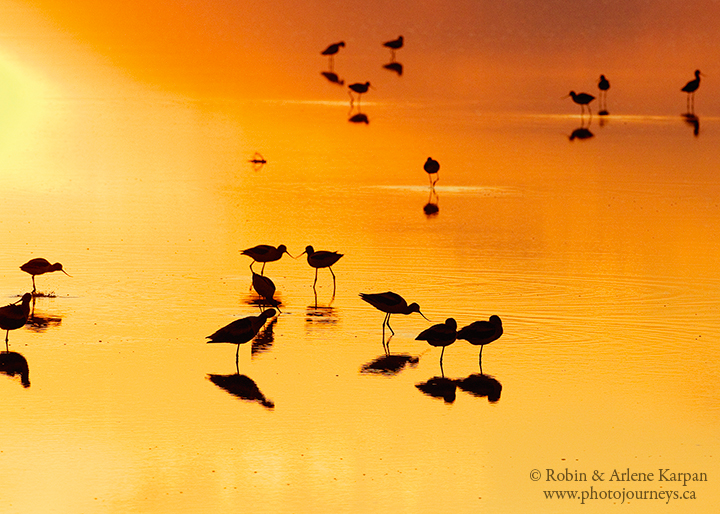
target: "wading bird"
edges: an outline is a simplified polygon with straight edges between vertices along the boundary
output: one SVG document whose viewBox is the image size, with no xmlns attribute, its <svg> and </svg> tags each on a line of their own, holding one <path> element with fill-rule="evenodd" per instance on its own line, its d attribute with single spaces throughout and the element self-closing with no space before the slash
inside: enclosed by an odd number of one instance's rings
<svg viewBox="0 0 720 514">
<path fill-rule="evenodd" d="M 32 293 L 26 293 L 22 296 L 21 305 L 17 305 L 18 302 L 13 303 L 0 308 L 0 329 L 6 330 L 6 351 L 9 351 L 8 341 L 9 339 L 9 331 L 23 327 L 27 322 L 30 312 L 30 302 L 32 299 Z"/>
<path fill-rule="evenodd" d="M 607 92 L 610 87 L 610 83 L 609 82 L 604 75 L 601 75 L 598 83 L 599 95 L 599 108 L 601 109 L 598 114 L 603 115 L 608 115 L 607 106 Z"/>
<path fill-rule="evenodd" d="M 271 279 L 253 272 L 252 277 L 252 285 L 256 292 L 263 298 L 267 305 L 273 306 L 279 309 L 279 302 L 273 298 L 277 288 Z"/>
<path fill-rule="evenodd" d="M 589 103 L 593 101 L 595 97 L 589 94 L 585 93 L 581 93 L 577 94 L 573 91 L 569 91 L 571 92 L 563 98 L 572 97 L 573 102 L 581 106 L 581 117 L 584 113 L 585 106 L 590 114 L 592 114 L 589 105 Z"/>
<path fill-rule="evenodd" d="M 397 38 L 397 39 L 385 42 L 382 46 L 389 48 L 391 51 L 391 62 L 395 62 L 395 51 L 403 47 L 404 39 L 402 35 Z"/>
<path fill-rule="evenodd" d="M 57 271 L 61 271 L 69 276 L 63 269 L 62 264 L 58 263 L 51 264 L 50 262 L 43 258 L 34 258 L 19 267 L 21 270 L 31 275 L 32 277 L 33 288 L 32 293 L 36 293 L 36 289 L 34 277 L 37 275 L 41 275 L 47 273 Z"/>
<path fill-rule="evenodd" d="M 433 188 L 435 184 L 439 179 L 439 174 L 438 174 L 440 166 L 439 162 L 435 160 L 430 157 L 428 157 L 423 167 L 428 174 L 431 185 Z"/>
<path fill-rule="evenodd" d="M 390 331 L 393 336 L 394 332 L 389 323 L 390 316 L 394 313 L 408 315 L 415 312 L 419 313 L 423 318 L 427 319 L 422 313 L 418 304 L 416 303 L 407 304 L 406 300 L 396 293 L 388 291 L 383 293 L 372 293 L 374 294 L 362 293 L 359 294 L 360 298 L 374 307 L 386 314 L 383 323 L 383 345 L 385 348 L 385 325 Z"/>
<path fill-rule="evenodd" d="M 236 320 L 218 330 L 206 338 L 211 339 L 206 343 L 229 343 L 237 345 L 236 360 L 236 366 L 238 363 L 240 345 L 246 343 L 254 338 L 265 323 L 267 319 L 273 317 L 277 312 L 273 309 L 267 309 L 258 316 L 251 316 Z"/>
<path fill-rule="evenodd" d="M 688 113 L 694 113 L 694 96 L 696 91 L 699 87 L 700 83 L 700 76 L 703 75 L 699 70 L 695 70 L 694 74 L 695 78 L 687 83 L 680 91 L 687 93 L 687 100 L 686 107 Z"/>
<path fill-rule="evenodd" d="M 366 93 L 371 86 L 369 81 L 364 83 L 354 83 L 349 85 L 350 92 L 348 90 L 351 100 L 351 108 L 354 102 L 353 92 L 357 93 L 358 97 L 357 99 L 358 103 L 358 109 L 360 102 L 362 94 Z"/>
<path fill-rule="evenodd" d="M 345 47 L 345 41 L 340 41 L 340 42 L 329 45 L 326 49 L 321 52 L 321 55 L 325 55 L 329 57 L 329 68 L 331 72 L 333 71 L 334 61 L 334 55 L 338 53 L 341 47 Z"/>
<path fill-rule="evenodd" d="M 279 260 L 283 254 L 289 254 L 285 245 L 279 245 L 277 248 L 269 245 L 257 245 L 257 246 L 243 250 L 240 254 L 250 256 L 254 260 L 250 265 L 250 269 L 254 272 L 252 265 L 256 262 L 262 262 L 263 264 L 261 271 L 261 276 L 264 272 L 264 267 L 267 262 L 273 262 Z"/>
<path fill-rule="evenodd" d="M 337 252 L 323 251 L 315 251 L 312 246 L 308 245 L 305 250 L 299 257 L 304 254 L 307 254 L 307 261 L 309 265 L 315 269 L 315 277 L 313 285 L 314 290 L 317 281 L 318 269 L 327 267 L 331 272 L 333 279 L 333 297 L 335 293 L 336 281 L 334 273 L 331 267 L 344 255 Z"/>
<path fill-rule="evenodd" d="M 442 347 L 440 362 L 441 372 L 443 368 L 442 366 L 444 351 L 445 347 L 454 343 L 457 337 L 457 324 L 454 318 L 449 318 L 442 324 L 438 324 L 434 325 L 420 333 L 416 338 L 416 340 L 426 340 L 431 346 L 438 347 Z"/>
<path fill-rule="evenodd" d="M 480 371 L 482 374 L 482 352 L 484 345 L 491 343 L 503 335 L 503 329 L 501 320 L 497 315 L 493 315 L 486 321 L 476 321 L 461 329 L 457 333 L 457 339 L 467 340 L 471 344 L 480 346 L 479 361 Z"/>
</svg>

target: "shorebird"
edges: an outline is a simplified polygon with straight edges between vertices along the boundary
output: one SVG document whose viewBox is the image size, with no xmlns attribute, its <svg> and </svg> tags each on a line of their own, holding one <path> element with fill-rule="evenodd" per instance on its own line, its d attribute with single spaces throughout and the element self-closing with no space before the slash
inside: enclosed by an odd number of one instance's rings
<svg viewBox="0 0 720 514">
<path fill-rule="evenodd" d="M 348 90 L 351 100 L 351 107 L 354 102 L 354 98 L 352 93 L 354 92 L 358 94 L 358 106 L 360 103 L 361 95 L 367 92 L 371 86 L 369 81 L 364 83 L 354 83 L 349 85 L 350 92 Z"/>
<path fill-rule="evenodd" d="M 598 83 L 599 95 L 599 107 L 601 110 L 598 114 L 607 114 L 607 92 L 610 87 L 610 83 L 609 82 L 604 75 L 600 75 L 600 78 Z"/>
<path fill-rule="evenodd" d="M 315 269 L 315 277 L 313 285 L 314 290 L 317 281 L 318 269 L 327 267 L 331 272 L 333 279 L 333 297 L 335 293 L 335 285 L 336 285 L 334 272 L 333 272 L 331 267 L 344 255 L 337 252 L 323 251 L 315 251 L 312 246 L 308 245 L 303 253 L 299 255 L 307 254 L 307 261 L 309 265 Z"/>
<path fill-rule="evenodd" d="M 439 162 L 435 160 L 430 157 L 428 157 L 423 167 L 428 174 L 431 185 L 433 188 L 435 184 L 439 179 L 439 175 L 438 174 L 440 166 Z M 436 178 L 433 180 L 433 176 Z"/>
<path fill-rule="evenodd" d="M 586 105 L 590 115 L 592 114 L 589 105 L 589 103 L 595 99 L 595 97 L 589 94 L 585 93 L 581 93 L 577 94 L 573 91 L 569 91 L 571 92 L 563 98 L 572 97 L 573 102 L 581 106 L 581 117 L 584 112 Z"/>
<path fill-rule="evenodd" d="M 6 351 L 9 351 L 8 343 L 9 337 L 9 331 L 23 327 L 27 322 L 30 312 L 30 302 L 32 298 L 32 293 L 26 293 L 22 296 L 21 305 L 17 305 L 18 302 L 12 303 L 0 308 L 0 329 L 6 330 Z"/>
<path fill-rule="evenodd" d="M 267 303 L 267 305 L 271 305 L 277 307 L 278 302 L 273 298 L 277 288 L 271 279 L 262 275 L 259 275 L 253 271 L 252 278 L 252 285 L 255 290 Z"/>
<path fill-rule="evenodd" d="M 238 362 L 240 345 L 246 343 L 254 338 L 265 323 L 267 319 L 273 317 L 277 312 L 273 309 L 267 309 L 258 316 L 251 316 L 236 320 L 221 328 L 211 335 L 206 337 L 209 339 L 208 343 L 229 343 L 237 345 L 236 360 L 236 365 Z"/>
<path fill-rule="evenodd" d="M 457 339 L 465 340 L 474 345 L 480 345 L 479 362 L 480 370 L 482 374 L 482 352 L 484 345 L 491 343 L 501 337 L 503 333 L 502 320 L 496 315 L 492 315 L 488 321 L 476 321 L 461 329 L 457 333 Z"/>
<path fill-rule="evenodd" d="M 445 347 L 455 342 L 457 335 L 457 324 L 454 318 L 449 318 L 442 324 L 438 324 L 434 325 L 420 333 L 416 338 L 416 340 L 426 340 L 431 346 L 438 347 L 442 347 L 442 350 L 440 358 L 440 365 L 442 371 L 442 364 Z"/>
<path fill-rule="evenodd" d="M 395 62 L 395 51 L 403 47 L 404 39 L 402 35 L 397 38 L 397 39 L 385 42 L 383 46 L 391 49 L 391 62 Z"/>
<path fill-rule="evenodd" d="M 334 55 L 338 53 L 341 47 L 345 47 L 345 41 L 340 41 L 340 42 L 329 45 L 326 49 L 321 52 L 321 55 L 329 56 L 329 68 L 331 72 L 333 71 L 334 59 Z"/>
<path fill-rule="evenodd" d="M 695 78 L 687 83 L 680 91 L 687 93 L 687 112 L 689 113 L 694 112 L 694 95 L 700 84 L 700 76 L 703 75 L 699 70 L 695 70 L 694 74 Z"/>
<path fill-rule="evenodd" d="M 261 276 L 264 272 L 264 267 L 267 262 L 273 262 L 279 260 L 283 254 L 289 254 L 285 245 L 279 245 L 277 248 L 269 245 L 260 245 L 243 250 L 240 254 L 250 256 L 254 260 L 250 265 L 250 269 L 254 272 L 252 265 L 256 262 L 262 262 L 263 264 L 261 271 Z"/>
<path fill-rule="evenodd" d="M 388 291 L 383 293 L 376 293 L 372 294 L 364 293 L 359 294 L 360 298 L 374 307 L 386 314 L 383 323 L 383 345 L 385 345 L 385 328 L 386 324 L 393 336 L 394 332 L 389 323 L 390 316 L 394 313 L 408 315 L 415 312 L 419 313 L 423 318 L 427 319 L 422 313 L 418 304 L 416 303 L 407 304 L 406 300 L 396 293 Z"/>
<path fill-rule="evenodd" d="M 32 276 L 33 288 L 32 293 L 36 293 L 36 289 L 34 277 L 37 275 L 41 275 L 49 272 L 60 271 L 69 276 L 63 269 L 62 264 L 58 263 L 52 264 L 44 258 L 34 258 L 19 267 L 20 269 Z"/>
</svg>

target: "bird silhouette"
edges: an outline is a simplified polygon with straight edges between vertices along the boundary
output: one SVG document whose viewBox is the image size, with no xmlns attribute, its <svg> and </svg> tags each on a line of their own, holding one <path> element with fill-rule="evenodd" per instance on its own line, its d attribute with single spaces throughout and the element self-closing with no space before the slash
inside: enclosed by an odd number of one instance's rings
<svg viewBox="0 0 720 514">
<path fill-rule="evenodd" d="M 600 115 L 605 115 L 609 114 L 607 110 L 607 92 L 610 87 L 610 83 L 609 82 L 604 75 L 600 75 L 600 78 L 598 84 L 599 93 L 598 97 L 599 103 L 599 109 L 602 109 L 597 113 Z"/>
<path fill-rule="evenodd" d="M 279 260 L 283 254 L 289 254 L 285 245 L 279 245 L 277 248 L 269 245 L 257 245 L 257 246 L 250 248 L 241 251 L 241 254 L 251 257 L 254 261 L 250 264 L 250 268 L 254 273 L 253 266 L 254 262 L 262 262 L 263 264 L 261 271 L 261 276 L 264 272 L 264 267 L 267 262 L 273 262 Z"/>
<path fill-rule="evenodd" d="M 385 42 L 382 46 L 389 48 L 391 51 L 391 62 L 395 62 L 395 51 L 403 47 L 404 43 L 404 39 L 402 35 L 397 38 L 397 39 Z"/>
<path fill-rule="evenodd" d="M 246 401 L 257 402 L 269 409 L 273 409 L 275 405 L 271 400 L 267 399 L 253 380 L 247 376 L 238 373 L 229 375 L 208 374 L 208 379 L 216 385 L 233 395 Z"/>
<path fill-rule="evenodd" d="M 336 287 L 336 279 L 333 271 L 331 267 L 333 265 L 344 255 L 337 252 L 323 251 L 315 251 L 312 246 L 308 245 L 305 250 L 299 257 L 304 254 L 307 254 L 307 261 L 309 265 L 315 269 L 315 278 L 313 284 L 313 289 L 315 289 L 318 273 L 318 269 L 327 267 L 331 272 L 333 279 L 333 296 L 334 298 Z"/>
<path fill-rule="evenodd" d="M 585 93 L 575 93 L 574 91 L 570 91 L 564 98 L 571 97 L 573 102 L 581 106 L 581 116 L 583 115 L 586 107 L 591 116 L 592 113 L 588 104 L 593 101 L 595 97 L 589 94 Z"/>
<path fill-rule="evenodd" d="M 430 157 L 429 156 L 423 166 L 423 168 L 428 175 L 430 182 L 432 188 L 435 184 L 439 179 L 439 172 L 440 166 L 439 162 L 435 160 Z"/>
<path fill-rule="evenodd" d="M 406 300 L 398 294 L 390 291 L 382 293 L 359 293 L 360 298 L 382 312 L 386 313 L 383 323 L 383 345 L 385 348 L 385 326 L 387 326 L 393 336 L 394 332 L 389 324 L 390 314 L 401 314 L 408 315 L 415 312 L 419 313 L 423 318 L 427 319 L 422 313 L 418 304 L 416 303 L 407 304 Z M 386 348 L 386 353 L 389 353 L 389 349 Z"/>
<path fill-rule="evenodd" d="M 695 93 L 699 87 L 700 83 L 700 78 L 703 74 L 699 70 L 695 70 L 694 74 L 695 78 L 687 83 L 680 91 L 687 93 L 687 98 L 686 105 L 687 113 L 694 113 L 694 97 Z"/>
<path fill-rule="evenodd" d="M 278 301 L 273 298 L 276 291 L 276 287 L 273 281 L 268 277 L 252 272 L 252 285 L 255 290 L 263 299 L 266 305 L 276 307 L 280 312 Z"/>
<path fill-rule="evenodd" d="M 474 322 L 469 325 L 464 327 L 457 332 L 457 339 L 465 340 L 474 345 L 480 345 L 479 362 L 479 366 L 482 374 L 482 351 L 485 345 L 497 340 L 503 333 L 503 328 L 501 318 L 496 315 L 492 315 L 487 322 L 483 320 Z"/>
<path fill-rule="evenodd" d="M 361 95 L 367 92 L 371 86 L 370 82 L 368 81 L 364 83 L 355 83 L 348 85 L 349 89 L 348 93 L 349 93 L 351 100 L 351 108 L 354 103 L 354 99 L 353 92 L 357 93 L 358 110 L 360 106 Z"/>
<path fill-rule="evenodd" d="M 35 277 L 36 275 L 40 275 L 51 272 L 57 271 L 61 271 L 69 276 L 60 263 L 56 263 L 52 264 L 44 258 L 34 258 L 19 267 L 21 270 L 31 275 L 32 277 L 33 288 L 32 293 L 36 294 Z"/>
<path fill-rule="evenodd" d="M 17 305 L 18 302 L 12 303 L 0 308 L 0 329 L 6 330 L 6 351 L 9 351 L 8 340 L 9 342 L 9 331 L 23 327 L 27 322 L 30 312 L 30 303 L 33 297 L 31 293 L 25 293 L 20 300 L 21 304 Z"/>
<path fill-rule="evenodd" d="M 277 312 L 273 309 L 267 309 L 258 316 L 251 316 L 236 320 L 221 328 L 211 335 L 207 337 L 207 343 L 229 343 L 237 345 L 236 360 L 236 366 L 238 363 L 240 345 L 246 343 L 254 338 L 265 323 L 267 319 L 273 317 Z"/>
<path fill-rule="evenodd" d="M 334 68 L 334 57 L 339 51 L 341 47 L 345 47 L 345 41 L 341 41 L 336 43 L 329 45 L 326 49 L 321 52 L 321 55 L 329 56 L 329 69 L 331 73 Z"/>
<path fill-rule="evenodd" d="M 445 347 L 454 343 L 457 337 L 457 325 L 456 320 L 452 318 L 448 318 L 444 323 L 434 325 L 420 333 L 416 338 L 416 340 L 423 340 L 428 342 L 431 346 L 438 347 L 442 347 L 440 358 L 441 372 L 443 368 L 443 357 Z"/>
<path fill-rule="evenodd" d="M 16 352 L 4 351 L 6 352 L 0 352 L 0 373 L 13 377 L 19 374 L 22 385 L 26 388 L 30 386 L 29 375 L 29 368 L 28 363 L 24 356 Z"/>
</svg>

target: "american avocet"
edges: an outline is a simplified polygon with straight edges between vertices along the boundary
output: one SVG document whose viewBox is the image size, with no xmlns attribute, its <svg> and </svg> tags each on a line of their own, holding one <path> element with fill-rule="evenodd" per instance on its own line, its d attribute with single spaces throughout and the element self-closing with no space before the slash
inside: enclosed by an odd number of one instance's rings
<svg viewBox="0 0 720 514">
<path fill-rule="evenodd" d="M 445 347 L 450 345 L 455 342 L 457 335 L 457 324 L 454 318 L 448 318 L 444 323 L 434 325 L 420 333 L 416 338 L 416 340 L 426 340 L 431 346 L 442 347 L 440 359 L 441 372 L 442 370 L 442 364 Z"/>
<path fill-rule="evenodd" d="M 69 276 L 63 269 L 62 264 L 58 263 L 51 264 L 49 261 L 43 258 L 34 258 L 19 267 L 21 270 L 31 275 L 33 284 L 33 295 L 36 291 L 34 276 L 47 273 L 57 271 L 61 271 Z"/>
<path fill-rule="evenodd" d="M 482 352 L 484 345 L 488 344 L 496 340 L 503 335 L 503 331 L 502 322 L 499 316 L 493 314 L 488 321 L 476 321 L 461 329 L 457 333 L 457 339 L 465 340 L 474 345 L 480 345 L 479 362 L 480 370 L 482 374 Z"/>
<path fill-rule="evenodd" d="M 20 306 L 16 302 L 0 308 L 0 329 L 6 330 L 6 350 L 8 350 L 9 331 L 23 327 L 27 322 L 30 312 L 30 302 L 32 299 L 32 293 L 25 293 L 22 297 Z"/>
<path fill-rule="evenodd" d="M 262 262 L 263 264 L 261 271 L 261 276 L 264 272 L 264 267 L 267 262 L 273 262 L 279 260 L 283 254 L 289 254 L 285 245 L 279 245 L 277 248 L 269 245 L 257 245 L 257 246 L 250 248 L 241 251 L 241 254 L 251 257 L 253 261 L 250 265 L 250 269 L 254 272 L 252 267 L 255 262 Z"/>
<path fill-rule="evenodd" d="M 229 343 L 237 345 L 236 360 L 236 365 L 239 357 L 239 346 L 253 339 L 265 323 L 267 319 L 273 317 L 277 312 L 273 309 L 267 309 L 258 316 L 251 316 L 236 320 L 221 328 L 211 335 L 206 337 L 209 339 L 208 343 Z"/>
<path fill-rule="evenodd" d="M 315 251 L 312 246 L 308 245 L 303 253 L 299 255 L 307 254 L 307 261 L 309 265 L 315 269 L 315 277 L 313 285 L 314 290 L 317 280 L 318 269 L 327 267 L 331 272 L 333 279 L 333 297 L 335 293 L 336 279 L 331 267 L 333 265 L 344 255 L 337 252 L 323 251 Z"/>
<path fill-rule="evenodd" d="M 405 299 L 396 293 L 388 291 L 383 293 L 359 293 L 360 298 L 379 310 L 386 313 L 383 323 L 383 345 L 385 345 L 385 327 L 386 325 L 394 336 L 394 332 L 388 322 L 392 313 L 408 315 L 412 313 L 417 312 L 427 320 L 417 303 L 412 303 L 408 305 Z"/>
</svg>

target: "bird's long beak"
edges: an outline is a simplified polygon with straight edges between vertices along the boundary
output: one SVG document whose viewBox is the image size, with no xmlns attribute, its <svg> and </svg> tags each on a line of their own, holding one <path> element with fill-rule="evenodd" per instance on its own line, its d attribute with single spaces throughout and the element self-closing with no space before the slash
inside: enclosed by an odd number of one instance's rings
<svg viewBox="0 0 720 514">
<path fill-rule="evenodd" d="M 306 251 L 304 251 L 296 257 L 294 257 L 292 258 L 297 259 L 303 255 L 306 254 Z"/>
<path fill-rule="evenodd" d="M 68 274 L 65 270 L 60 270 L 68 276 L 72 278 L 72 276 Z"/>
<path fill-rule="evenodd" d="M 430 322 L 432 321 L 428 319 L 422 312 L 418 311 L 419 314 L 428 321 L 430 321 Z"/>
</svg>

